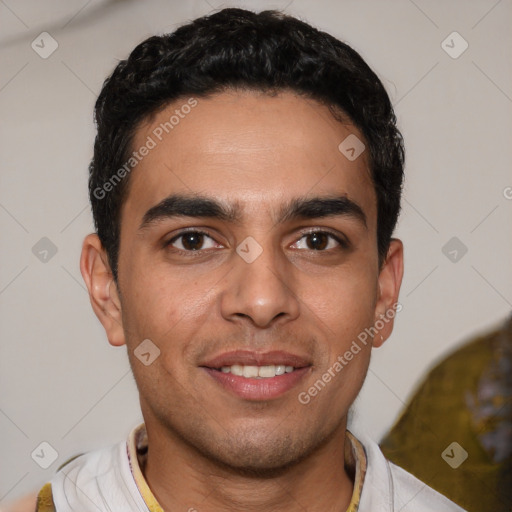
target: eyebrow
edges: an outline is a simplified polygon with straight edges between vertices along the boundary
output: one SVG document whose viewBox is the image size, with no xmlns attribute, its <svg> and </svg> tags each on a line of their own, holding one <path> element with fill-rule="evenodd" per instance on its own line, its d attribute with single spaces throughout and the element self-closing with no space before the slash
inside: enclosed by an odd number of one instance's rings
<svg viewBox="0 0 512 512">
<path fill-rule="evenodd" d="M 139 231 L 146 229 L 162 220 L 181 217 L 209 218 L 234 223 L 240 223 L 243 217 L 241 208 L 237 203 L 230 205 L 209 197 L 198 195 L 173 194 L 165 198 L 146 212 L 139 227 Z M 294 198 L 280 208 L 276 220 L 276 224 L 294 220 L 322 218 L 326 217 L 339 216 L 349 217 L 355 219 L 367 228 L 367 218 L 363 210 L 357 203 L 345 196 L 332 197 Z"/>
</svg>

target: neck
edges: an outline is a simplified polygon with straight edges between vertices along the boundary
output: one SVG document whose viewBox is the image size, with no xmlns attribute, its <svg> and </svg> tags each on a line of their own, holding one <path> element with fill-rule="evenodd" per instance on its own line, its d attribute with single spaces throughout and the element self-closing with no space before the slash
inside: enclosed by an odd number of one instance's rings
<svg viewBox="0 0 512 512">
<path fill-rule="evenodd" d="M 244 474 L 234 469 L 224 467 L 210 460 L 172 436 L 159 435 L 148 428 L 149 447 L 145 466 L 141 469 L 155 497 L 164 510 L 180 510 L 217 512 L 242 510 L 264 512 L 278 509 L 282 512 L 294 511 L 302 509 L 314 512 L 343 512 L 348 507 L 353 491 L 353 482 L 345 465 L 345 444 L 349 442 L 345 434 L 346 422 L 340 428 L 331 439 L 305 459 L 286 469 L 275 473 L 271 478 Z"/>
</svg>

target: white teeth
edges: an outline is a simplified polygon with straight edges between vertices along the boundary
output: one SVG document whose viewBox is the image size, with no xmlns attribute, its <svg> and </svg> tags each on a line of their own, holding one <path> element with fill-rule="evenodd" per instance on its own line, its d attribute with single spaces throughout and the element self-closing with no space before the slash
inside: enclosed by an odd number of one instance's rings
<svg viewBox="0 0 512 512">
<path fill-rule="evenodd" d="M 287 373 L 290 373 L 294 371 L 294 366 L 276 365 L 255 366 L 253 365 L 240 365 L 236 364 L 231 366 L 224 366 L 220 369 L 222 373 L 231 373 L 237 376 L 242 376 L 246 378 L 270 378 Z"/>
<path fill-rule="evenodd" d="M 276 365 L 275 375 L 281 375 L 285 373 L 286 366 L 284 365 Z"/>
<path fill-rule="evenodd" d="M 243 375 L 243 366 L 239 365 L 232 365 L 230 368 L 231 371 L 234 375 L 241 376 Z"/>
<path fill-rule="evenodd" d="M 258 375 L 261 377 L 266 378 L 273 377 L 276 375 L 275 370 L 275 366 L 273 365 L 269 365 L 267 366 L 263 366 L 259 367 Z"/>
<path fill-rule="evenodd" d="M 243 369 L 243 376 L 246 378 L 253 378 L 258 376 L 258 367 L 256 366 L 244 366 Z"/>
</svg>

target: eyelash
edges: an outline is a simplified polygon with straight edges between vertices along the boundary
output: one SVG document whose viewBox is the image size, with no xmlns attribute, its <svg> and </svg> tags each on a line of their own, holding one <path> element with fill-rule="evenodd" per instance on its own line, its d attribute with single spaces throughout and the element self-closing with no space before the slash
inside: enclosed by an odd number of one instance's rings
<svg viewBox="0 0 512 512">
<path fill-rule="evenodd" d="M 348 241 L 327 230 L 314 229 L 308 231 L 302 232 L 300 236 L 295 243 L 308 235 L 317 234 L 326 234 L 337 242 L 341 246 L 337 249 L 349 249 L 350 245 Z M 173 243 L 180 238 L 188 234 L 198 234 L 203 235 L 215 240 L 208 232 L 198 229 L 191 229 L 186 231 L 183 231 L 164 243 L 164 248 L 168 248 Z M 173 252 L 191 257 L 198 256 L 208 249 L 190 250 L 185 250 L 172 248 Z M 330 252 L 333 250 L 320 250 L 308 249 L 313 252 Z"/>
</svg>

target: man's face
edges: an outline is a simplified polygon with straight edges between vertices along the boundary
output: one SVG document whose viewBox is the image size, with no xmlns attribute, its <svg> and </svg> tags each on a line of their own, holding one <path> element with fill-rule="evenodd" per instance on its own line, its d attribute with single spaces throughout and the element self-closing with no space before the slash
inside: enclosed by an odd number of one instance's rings
<svg viewBox="0 0 512 512">
<path fill-rule="evenodd" d="M 352 162 L 337 147 L 351 133 L 364 140 L 355 126 L 336 122 L 325 105 L 285 92 L 273 97 L 257 92 L 229 92 L 202 99 L 191 109 L 182 109 L 188 98 L 170 105 L 139 127 L 133 145 L 134 151 L 147 143 L 149 135 L 156 144 L 131 173 L 129 192 L 122 210 L 119 268 L 119 288 L 124 338 L 140 393 L 141 405 L 150 436 L 160 435 L 195 448 L 206 457 L 236 467 L 264 469 L 281 467 L 299 460 L 345 429 L 346 414 L 362 385 L 370 359 L 370 343 L 359 352 L 305 405 L 298 395 L 312 387 L 350 347 L 360 332 L 372 325 L 385 308 L 380 297 L 376 226 L 376 196 L 370 179 L 366 151 Z M 176 195 L 210 200 L 236 215 L 219 215 L 217 209 L 198 204 L 187 210 L 185 201 L 164 200 Z M 149 366 L 142 363 L 134 352 L 143 340 L 150 340 L 149 359 L 161 353 Z M 179 110 L 179 120 L 168 133 L 157 128 Z M 290 212 L 294 205 L 314 199 L 319 200 Z"/>
</svg>

